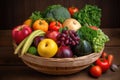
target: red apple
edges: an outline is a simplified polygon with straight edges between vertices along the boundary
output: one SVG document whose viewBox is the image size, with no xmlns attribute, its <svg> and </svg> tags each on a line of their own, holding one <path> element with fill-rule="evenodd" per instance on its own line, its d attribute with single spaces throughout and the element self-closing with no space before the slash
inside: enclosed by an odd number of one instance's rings
<svg viewBox="0 0 120 80">
<path fill-rule="evenodd" d="M 20 25 L 16 27 L 12 30 L 12 36 L 13 40 L 17 43 L 15 44 L 18 44 L 25 38 L 32 32 L 32 30 L 29 26 L 25 25 Z"/>
<path fill-rule="evenodd" d="M 57 31 L 48 31 L 45 36 L 48 38 L 53 39 L 55 42 L 56 40 L 57 35 L 58 37 L 59 32 Z"/>
</svg>

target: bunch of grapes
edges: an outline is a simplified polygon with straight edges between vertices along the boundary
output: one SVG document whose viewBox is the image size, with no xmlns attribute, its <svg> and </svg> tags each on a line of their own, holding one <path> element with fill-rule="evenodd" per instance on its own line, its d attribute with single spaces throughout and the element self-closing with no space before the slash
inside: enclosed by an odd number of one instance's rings
<svg viewBox="0 0 120 80">
<path fill-rule="evenodd" d="M 79 42 L 80 39 L 76 32 L 73 30 L 63 30 L 57 37 L 57 41 L 58 45 L 63 45 L 74 46 L 80 43 Z"/>
</svg>

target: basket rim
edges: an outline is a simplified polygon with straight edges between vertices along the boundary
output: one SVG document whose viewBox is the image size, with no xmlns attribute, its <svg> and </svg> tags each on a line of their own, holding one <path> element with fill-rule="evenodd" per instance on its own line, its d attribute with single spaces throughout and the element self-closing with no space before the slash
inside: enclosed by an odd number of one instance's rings
<svg viewBox="0 0 120 80">
<path fill-rule="evenodd" d="M 29 53 L 25 53 L 24 55 L 18 57 L 20 58 L 25 62 L 23 63 L 27 62 L 27 63 L 39 65 L 53 67 L 70 67 L 72 64 L 72 68 L 74 66 L 75 67 L 80 66 L 89 65 L 94 62 L 101 56 L 103 50 L 104 50 L 104 46 L 103 48 L 99 53 L 95 53 L 95 52 L 90 54 L 78 57 L 66 58 L 53 58 L 55 57 L 51 58 L 48 58 L 34 55 Z M 14 44 L 14 49 L 17 45 Z"/>
<path fill-rule="evenodd" d="M 84 59 L 86 57 L 90 57 L 90 56 L 94 57 L 99 55 L 100 52 L 101 55 L 104 49 L 104 46 L 103 48 L 99 53 L 94 52 L 87 55 L 77 57 L 65 58 L 57 58 L 53 57 L 49 58 L 39 56 L 33 55 L 29 53 L 25 53 L 24 55 L 20 56 L 19 57 L 23 59 L 25 58 L 23 57 L 27 57 L 25 56 L 30 57 L 31 57 L 39 59 L 49 60 L 57 62 L 55 61 L 61 61 L 61 62 L 65 61 L 69 62 L 67 61 L 77 61 L 81 59 Z M 17 45 L 13 40 L 13 44 L 14 50 L 17 46 Z"/>
<path fill-rule="evenodd" d="M 88 55 L 80 57 L 70 58 L 48 58 L 36 56 L 31 54 L 27 54 L 27 53 L 21 57 L 20 57 L 23 61 L 28 63 L 33 64 L 44 66 L 55 67 L 71 67 L 69 66 L 75 67 L 87 65 L 89 65 L 94 62 L 101 56 L 102 52 L 101 50 L 101 53 L 92 53 Z"/>
<path fill-rule="evenodd" d="M 36 55 L 33 55 L 29 53 L 24 54 L 23 56 L 19 56 L 20 58 L 23 58 L 27 56 L 27 57 L 33 57 L 33 58 L 37 58 L 38 59 L 50 60 L 50 61 L 54 61 L 55 63 L 56 61 L 60 61 L 63 62 L 64 61 L 64 62 L 68 62 L 68 61 L 77 61 L 81 59 L 85 59 L 86 57 L 89 57 L 92 56 L 92 57 L 98 56 L 99 54 L 102 54 L 102 52 L 103 52 L 104 48 L 101 50 L 101 52 L 97 53 L 94 52 L 94 53 L 88 54 L 89 55 L 79 56 L 79 57 L 72 57 L 72 58 L 54 58 L 55 57 L 47 58 L 47 57 L 36 56 Z M 97 54 L 98 54 L 98 55 Z"/>
</svg>

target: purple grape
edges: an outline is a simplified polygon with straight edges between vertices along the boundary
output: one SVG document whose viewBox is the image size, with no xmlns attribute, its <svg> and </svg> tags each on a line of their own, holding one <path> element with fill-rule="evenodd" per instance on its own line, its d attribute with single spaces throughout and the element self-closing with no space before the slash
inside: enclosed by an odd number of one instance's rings
<svg viewBox="0 0 120 80">
<path fill-rule="evenodd" d="M 61 31 L 63 32 L 59 34 L 57 38 L 58 44 L 59 45 L 68 45 L 66 46 L 70 45 L 68 46 L 74 46 L 78 44 L 79 44 L 80 39 L 77 34 L 74 30 L 63 30 L 65 31 Z"/>
<path fill-rule="evenodd" d="M 68 38 L 65 42 L 65 44 L 69 44 L 69 40 Z"/>
<path fill-rule="evenodd" d="M 64 41 L 65 39 L 65 37 L 61 37 L 61 40 Z"/>
</svg>

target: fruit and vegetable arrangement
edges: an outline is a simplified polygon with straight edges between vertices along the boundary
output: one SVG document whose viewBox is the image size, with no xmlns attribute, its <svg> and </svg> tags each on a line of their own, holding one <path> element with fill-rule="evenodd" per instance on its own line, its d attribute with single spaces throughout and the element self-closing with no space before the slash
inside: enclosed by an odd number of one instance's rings
<svg viewBox="0 0 120 80">
<path fill-rule="evenodd" d="M 31 16 L 20 25 L 19 25 L 12 30 L 12 37 L 15 44 L 17 44 L 17 46 L 14 52 L 14 54 L 19 54 L 17 55 L 22 56 L 26 54 L 31 54 L 37 56 L 48 58 L 71 58 L 83 56 L 90 54 L 94 52 L 98 53 L 104 48 L 105 44 L 105 43 L 109 41 L 109 37 L 100 29 L 101 17 L 101 9 L 94 5 L 86 5 L 81 9 L 80 10 L 76 7 L 72 7 L 66 8 L 61 5 L 50 5 L 52 6 L 48 6 L 43 12 L 39 11 L 37 11 L 33 12 Z M 109 64 L 108 60 L 105 58 L 103 59 L 98 59 L 95 64 L 95 66 L 90 69 L 91 74 L 97 77 L 99 76 L 108 69 L 111 64 L 112 63 Z M 98 72 L 98 74 L 96 74 L 97 70 Z M 96 72 L 95 71 L 96 68 Z M 111 62 L 112 60 L 111 61 L 109 60 Z"/>
</svg>

